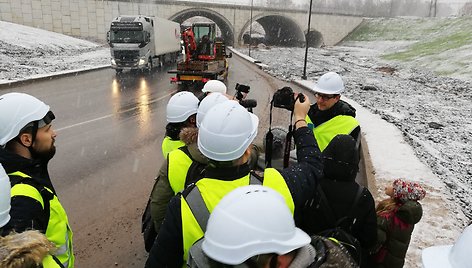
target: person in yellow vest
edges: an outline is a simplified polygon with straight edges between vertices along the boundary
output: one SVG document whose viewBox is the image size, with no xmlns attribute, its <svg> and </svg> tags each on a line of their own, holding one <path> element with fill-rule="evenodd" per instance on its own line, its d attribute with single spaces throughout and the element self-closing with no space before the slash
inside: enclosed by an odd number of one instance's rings
<svg viewBox="0 0 472 268">
<path fill-rule="evenodd" d="M 183 267 L 187 261 L 189 248 L 199 239 L 203 236 L 209 214 L 222 198 L 234 188 L 251 184 L 262 184 L 275 190 L 283 196 L 296 222 L 303 220 L 303 216 L 300 212 L 304 206 L 314 198 L 314 188 L 322 173 L 322 164 L 321 155 L 311 130 L 306 127 L 305 117 L 310 106 L 309 99 L 305 96 L 306 101 L 301 102 L 297 99 L 294 110 L 295 124 L 294 138 L 296 145 L 298 157 L 298 163 L 280 172 L 272 168 L 265 169 L 263 179 L 251 172 L 248 163 L 251 152 L 252 143 L 257 134 L 259 120 L 257 116 L 249 112 L 236 101 L 226 101 L 211 108 L 205 116 L 199 128 L 197 145 L 199 149 L 209 160 L 202 178 L 192 186 L 187 187 L 182 193 L 173 197 L 169 203 L 164 220 L 146 263 L 146 267 Z"/>
<path fill-rule="evenodd" d="M 214 92 L 205 97 L 201 102 L 198 108 L 196 118 L 196 127 L 186 127 L 181 130 L 180 135 L 180 139 L 185 145 L 169 153 L 167 160 L 162 165 L 160 169 L 150 197 L 151 215 L 157 234 L 164 218 L 167 205 L 171 198 L 195 180 L 201 178 L 199 174 L 209 161 L 198 149 L 197 145 L 198 129 L 205 115 L 210 108 L 217 104 L 229 100 L 224 94 L 218 92 Z"/>
<path fill-rule="evenodd" d="M 360 138 L 360 129 L 359 122 L 355 119 L 356 111 L 351 105 L 341 99 L 341 94 L 345 89 L 344 83 L 340 75 L 334 72 L 328 72 L 320 77 L 314 86 L 313 90 L 316 101 L 310 108 L 306 120 L 308 125 L 313 131 L 321 151 L 323 151 L 334 137 L 338 134 L 346 134 L 351 135 L 358 142 Z"/>
<path fill-rule="evenodd" d="M 69 224 L 67 215 L 59 200 L 49 175 L 47 166 L 50 159 L 54 156 L 56 149 L 54 143 L 57 136 L 51 124 L 55 117 L 49 106 L 31 95 L 13 92 L 0 96 L 0 157 L 0 161 L 9 177 L 11 188 L 11 201 L 10 220 L 2 229 L 3 234 L 7 234 L 12 231 L 19 232 L 32 229 L 38 230 L 45 234 L 48 240 L 55 245 L 55 252 L 53 256 L 65 267 L 74 267 L 74 259 L 72 238 L 73 234 Z M 47 263 L 43 262 L 43 267 L 55 267 Z"/>
<path fill-rule="evenodd" d="M 164 159 L 167 159 L 168 154 L 172 151 L 185 145 L 185 143 L 179 139 L 179 135 L 182 128 L 191 126 L 195 126 L 196 120 L 196 114 L 199 103 L 198 98 L 193 93 L 186 91 L 182 91 L 173 95 L 168 102 L 166 109 L 166 117 L 167 121 L 165 138 L 162 142 L 162 151 Z"/>
<path fill-rule="evenodd" d="M 310 236 L 302 230 L 296 227 L 292 216 L 282 196 L 270 188 L 259 185 L 248 185 L 236 189 L 227 194 L 218 204 L 210 215 L 205 236 L 191 247 L 187 267 L 194 268 L 221 267 L 256 268 L 283 268 L 290 267 L 294 268 L 319 267 L 323 268 L 332 267 L 343 267 L 354 268 L 358 266 L 344 247 L 340 244 L 330 239 L 316 235 Z"/>
<path fill-rule="evenodd" d="M 45 235 L 36 230 L 30 230 L 20 233 L 12 232 L 8 234 L 0 234 L 0 267 L 5 268 L 26 268 L 49 267 L 63 267 L 59 261 L 51 255 L 55 250 L 55 245 L 47 239 Z M 11 187 L 8 176 L 2 166 L 0 163 L 0 233 L 3 227 L 10 221 L 10 203 Z"/>
</svg>

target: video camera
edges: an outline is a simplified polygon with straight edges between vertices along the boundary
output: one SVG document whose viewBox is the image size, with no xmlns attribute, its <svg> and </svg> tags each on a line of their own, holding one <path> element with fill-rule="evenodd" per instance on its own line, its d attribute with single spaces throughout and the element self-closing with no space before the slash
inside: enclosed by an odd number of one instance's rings
<svg viewBox="0 0 472 268">
<path fill-rule="evenodd" d="M 257 101 L 254 99 L 243 99 L 245 98 L 245 94 L 247 95 L 250 91 L 250 86 L 237 83 L 235 87 L 236 92 L 235 97 L 239 102 L 241 106 L 245 107 L 246 108 L 250 111 L 252 112 L 252 108 L 256 107 L 257 105 Z"/>
<path fill-rule="evenodd" d="M 280 89 L 279 89 L 274 93 L 272 101 L 274 107 L 283 108 L 293 112 L 296 99 L 294 99 L 294 94 L 293 89 L 287 86 Z M 297 98 L 301 101 L 299 102 L 304 102 L 305 98 L 303 94 L 299 94 Z"/>
<path fill-rule="evenodd" d="M 248 94 L 250 91 L 250 86 L 237 83 L 236 84 L 235 88 L 236 92 L 236 99 L 240 100 L 239 101 L 243 100 L 244 96 L 243 93 L 244 93 Z"/>
</svg>

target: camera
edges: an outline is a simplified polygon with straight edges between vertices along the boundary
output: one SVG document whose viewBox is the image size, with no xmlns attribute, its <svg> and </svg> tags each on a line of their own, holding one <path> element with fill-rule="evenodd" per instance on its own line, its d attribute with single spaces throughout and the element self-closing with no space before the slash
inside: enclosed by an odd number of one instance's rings
<svg viewBox="0 0 472 268">
<path fill-rule="evenodd" d="M 276 91 L 273 96 L 273 103 L 274 107 L 282 108 L 286 109 L 290 111 L 293 111 L 295 102 L 293 89 L 287 86 Z"/>
<path fill-rule="evenodd" d="M 237 83 L 235 87 L 236 92 L 235 96 L 238 101 L 239 101 L 240 105 L 246 108 L 251 112 L 252 112 L 252 108 L 255 108 L 257 105 L 257 101 L 254 99 L 245 99 L 245 94 L 248 94 L 250 90 L 250 86 Z"/>
<path fill-rule="evenodd" d="M 243 100 L 244 96 L 242 93 L 249 93 L 250 89 L 250 86 L 237 83 L 236 84 L 235 88 L 236 92 L 236 99 L 240 100 L 239 101 Z"/>
<path fill-rule="evenodd" d="M 283 108 L 293 112 L 296 99 L 294 99 L 294 94 L 293 89 L 287 86 L 280 89 L 279 89 L 274 93 L 272 101 L 274 107 Z M 299 94 L 297 98 L 301 101 L 299 102 L 304 102 L 305 98 L 303 94 Z"/>
</svg>

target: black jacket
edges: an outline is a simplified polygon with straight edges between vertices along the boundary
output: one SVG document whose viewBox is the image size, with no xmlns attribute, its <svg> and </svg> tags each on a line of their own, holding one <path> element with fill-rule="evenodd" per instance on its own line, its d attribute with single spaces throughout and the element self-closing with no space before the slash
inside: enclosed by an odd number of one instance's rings
<svg viewBox="0 0 472 268">
<path fill-rule="evenodd" d="M 356 218 L 356 222 L 352 225 L 352 235 L 358 239 L 363 249 L 368 250 L 375 245 L 377 237 L 377 225 L 374 200 L 370 192 L 365 188 L 356 208 L 354 208 L 352 214 Z M 359 186 L 355 181 L 335 181 L 327 179 L 322 179 L 320 183 L 335 217 L 337 220 L 349 214 Z M 316 207 L 319 203 L 319 197 L 317 197 L 311 207 L 307 207 L 306 218 L 301 228 L 309 234 L 312 235 L 327 229 L 334 228 L 332 224 L 328 222 L 322 211 Z"/>
<path fill-rule="evenodd" d="M 360 187 L 355 180 L 358 171 L 359 159 L 359 154 L 357 150 L 355 139 L 349 135 L 337 135 L 330 143 L 323 152 L 324 166 L 324 178 L 320 181 L 319 185 L 325 194 L 329 207 L 323 205 L 318 195 L 313 203 L 306 207 L 305 213 L 306 218 L 302 225 L 302 229 L 311 235 L 320 233 L 325 230 L 335 228 L 335 223 L 344 217 L 349 217 L 351 220 L 345 220 L 341 226 L 352 235 L 359 240 L 362 250 L 361 267 L 368 267 L 362 259 L 367 261 L 368 257 L 368 252 L 376 245 L 377 233 L 376 231 L 377 225 L 374 199 L 368 189 L 364 188 L 363 192 L 355 207 L 353 207 L 354 201 Z M 330 209 L 334 218 L 334 222 L 329 221 L 327 215 Z M 350 224 L 355 219 L 354 224 Z"/>
<path fill-rule="evenodd" d="M 302 215 L 303 207 L 314 199 L 314 193 L 312 190 L 321 176 L 322 168 L 321 155 L 312 131 L 309 128 L 305 127 L 295 130 L 294 135 L 297 151 L 298 164 L 292 166 L 281 171 L 292 196 L 295 207 L 294 216 L 297 225 L 304 220 Z M 167 208 L 166 215 L 157 238 L 150 252 L 148 259 L 146 263 L 146 267 L 182 267 L 183 263 L 183 247 L 181 211 L 181 194 L 172 198 Z M 238 179 L 248 174 L 250 170 L 246 164 L 241 166 L 216 169 L 207 168 L 205 177 L 210 178 L 217 178 L 221 180 L 233 180 Z"/>
<path fill-rule="evenodd" d="M 50 214 L 44 211 L 40 203 L 33 198 L 21 196 L 16 196 L 11 199 L 11 207 L 10 214 L 11 218 L 8 224 L 3 229 L 3 234 L 7 234 L 13 230 L 20 232 L 31 229 L 37 229 L 44 233 L 47 227 Z M 0 162 L 3 166 L 7 174 L 18 171 L 26 174 L 32 177 L 31 181 L 37 189 L 43 187 L 49 188 L 55 195 L 55 190 L 51 182 L 47 168 L 47 163 L 42 163 L 38 161 L 25 158 L 1 148 L 0 149 Z"/>
</svg>

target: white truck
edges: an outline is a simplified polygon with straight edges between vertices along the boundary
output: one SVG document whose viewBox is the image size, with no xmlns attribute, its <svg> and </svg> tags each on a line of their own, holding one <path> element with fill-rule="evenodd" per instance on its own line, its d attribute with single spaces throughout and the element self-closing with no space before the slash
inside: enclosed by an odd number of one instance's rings
<svg viewBox="0 0 472 268">
<path fill-rule="evenodd" d="M 181 51 L 180 24 L 172 21 L 161 18 L 139 15 L 123 15 L 115 18 L 111 23 L 110 30 L 107 34 L 107 41 L 110 47 L 111 55 L 111 67 L 115 69 L 117 73 L 127 70 L 150 70 L 157 66 L 161 66 L 168 62 L 176 62 Z"/>
</svg>

